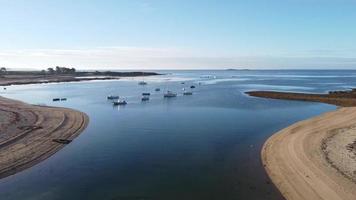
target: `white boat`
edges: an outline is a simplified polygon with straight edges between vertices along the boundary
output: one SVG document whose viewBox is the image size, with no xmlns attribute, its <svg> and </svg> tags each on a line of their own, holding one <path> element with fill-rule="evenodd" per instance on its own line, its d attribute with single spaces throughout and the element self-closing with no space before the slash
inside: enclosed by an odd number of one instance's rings
<svg viewBox="0 0 356 200">
<path fill-rule="evenodd" d="M 108 96 L 107 97 L 108 100 L 112 100 L 119 99 L 119 96 L 110 95 Z"/>
<path fill-rule="evenodd" d="M 149 101 L 149 97 L 147 96 L 143 96 L 141 100 L 144 101 Z"/>
<path fill-rule="evenodd" d="M 113 102 L 113 105 L 125 105 L 128 103 L 124 100 L 120 100 Z"/>
<path fill-rule="evenodd" d="M 141 81 L 137 84 L 142 85 L 147 85 L 147 82 L 143 81 Z"/>
<path fill-rule="evenodd" d="M 164 93 L 164 97 L 166 98 L 175 97 L 177 96 L 177 94 L 171 91 L 166 91 L 168 92 Z"/>
</svg>

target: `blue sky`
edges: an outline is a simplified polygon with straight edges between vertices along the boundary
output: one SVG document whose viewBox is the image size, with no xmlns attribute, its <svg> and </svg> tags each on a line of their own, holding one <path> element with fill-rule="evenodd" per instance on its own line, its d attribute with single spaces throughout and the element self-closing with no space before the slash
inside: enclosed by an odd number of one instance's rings
<svg viewBox="0 0 356 200">
<path fill-rule="evenodd" d="M 160 69 L 249 68 L 257 69 L 276 68 L 284 69 L 293 68 L 306 68 L 337 69 L 341 68 L 356 69 L 356 0 L 269 0 L 227 1 L 197 0 L 193 1 L 177 0 L 96 0 L 0 0 L 0 65 L 8 67 L 35 68 L 42 68 L 59 65 L 71 66 L 82 68 L 152 69 Z"/>
</svg>

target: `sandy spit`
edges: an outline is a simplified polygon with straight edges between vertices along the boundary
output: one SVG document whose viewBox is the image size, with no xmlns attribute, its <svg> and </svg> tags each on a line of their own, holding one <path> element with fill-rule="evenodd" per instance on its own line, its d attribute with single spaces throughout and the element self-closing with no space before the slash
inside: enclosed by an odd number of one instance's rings
<svg viewBox="0 0 356 200">
<path fill-rule="evenodd" d="M 355 156 L 352 146 L 355 145 L 356 136 L 355 132 L 356 118 L 356 107 L 348 107 L 338 109 L 307 120 L 301 121 L 286 128 L 271 136 L 265 143 L 262 149 L 261 155 L 263 164 L 269 176 L 285 198 L 289 200 L 309 199 L 312 200 L 356 200 L 356 186 L 353 174 L 356 169 L 353 169 Z"/>
<path fill-rule="evenodd" d="M 88 116 L 84 113 L 70 109 L 53 107 L 37 106 L 28 104 L 18 101 L 0 97 L 0 179 L 21 171 L 30 167 L 44 160 L 63 148 L 65 144 L 54 142 L 53 139 L 63 139 L 72 140 L 80 134 L 86 127 L 89 121 Z"/>
</svg>

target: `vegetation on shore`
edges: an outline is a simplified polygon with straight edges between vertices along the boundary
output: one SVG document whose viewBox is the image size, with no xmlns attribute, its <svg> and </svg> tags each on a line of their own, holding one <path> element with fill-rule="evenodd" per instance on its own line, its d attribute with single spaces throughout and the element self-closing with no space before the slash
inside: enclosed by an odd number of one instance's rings
<svg viewBox="0 0 356 200">
<path fill-rule="evenodd" d="M 144 76 L 161 75 L 154 72 L 127 72 L 105 71 L 78 71 L 74 68 L 60 67 L 58 66 L 54 68 L 48 68 L 47 70 L 35 71 L 12 71 L 8 70 L 4 67 L 0 68 L 0 85 L 3 86 L 25 84 L 47 83 L 60 82 L 74 82 L 88 80 L 105 80 L 118 79 L 121 77 L 133 77 Z"/>
<path fill-rule="evenodd" d="M 265 91 L 251 91 L 245 93 L 251 96 L 267 98 L 274 99 L 293 100 L 304 101 L 318 102 L 330 104 L 338 106 L 349 107 L 356 106 L 356 89 L 351 89 L 353 90 L 341 91 L 330 91 L 329 93 L 323 94 L 301 93 L 291 92 L 287 92 Z"/>
<path fill-rule="evenodd" d="M 21 71 L 9 70 L 4 67 L 0 67 L 0 75 L 4 76 L 7 75 L 58 75 L 79 76 L 116 76 L 120 77 L 137 76 L 145 76 L 156 75 L 160 75 L 159 73 L 153 72 L 148 72 L 134 71 L 128 72 L 106 71 L 78 71 L 74 68 L 70 68 L 57 66 L 54 68 L 47 68 L 47 70 L 29 71 Z"/>
</svg>

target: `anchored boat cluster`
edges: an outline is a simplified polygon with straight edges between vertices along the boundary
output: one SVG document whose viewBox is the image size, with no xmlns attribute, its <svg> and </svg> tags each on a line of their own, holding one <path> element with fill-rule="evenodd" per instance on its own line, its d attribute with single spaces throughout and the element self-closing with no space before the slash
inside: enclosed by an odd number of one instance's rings
<svg viewBox="0 0 356 200">
<path fill-rule="evenodd" d="M 108 98 L 106 99 L 111 100 L 113 101 L 113 105 L 117 106 L 122 105 L 126 105 L 127 103 L 127 102 L 124 98 L 120 98 L 120 96 L 116 95 L 110 95 L 106 97 Z M 170 98 L 177 97 L 177 93 L 170 90 L 167 90 L 163 95 L 164 98 Z M 142 94 L 141 101 L 144 102 L 149 101 L 151 93 L 149 92 L 143 92 Z M 193 95 L 193 92 L 191 91 L 186 91 L 184 87 L 183 90 L 183 95 Z M 137 84 L 142 85 L 147 85 L 147 82 L 143 81 L 141 81 Z M 161 89 L 156 87 L 154 91 L 157 92 L 161 91 Z M 197 87 L 193 85 L 192 85 L 191 84 L 190 89 L 193 89 Z M 183 81 L 182 84 L 185 84 Z"/>
</svg>

